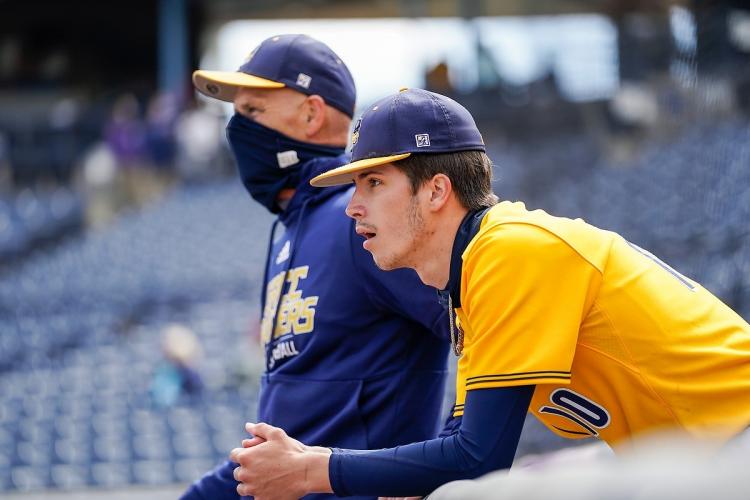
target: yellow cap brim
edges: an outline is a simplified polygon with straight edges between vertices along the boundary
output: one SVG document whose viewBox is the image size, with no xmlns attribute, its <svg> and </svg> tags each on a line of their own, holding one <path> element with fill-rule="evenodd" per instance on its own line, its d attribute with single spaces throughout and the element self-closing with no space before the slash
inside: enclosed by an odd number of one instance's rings
<svg viewBox="0 0 750 500">
<path fill-rule="evenodd" d="M 309 183 L 315 187 L 326 187 L 339 185 L 353 182 L 354 176 L 356 172 L 376 166 L 394 162 L 405 158 L 411 155 L 411 153 L 405 153 L 388 156 L 364 159 L 350 163 L 326 172 L 315 177 Z"/>
<path fill-rule="evenodd" d="M 233 101 L 238 88 L 243 87 L 272 89 L 285 87 L 285 84 L 251 75 L 243 72 L 226 72 L 216 71 L 196 70 L 193 74 L 193 83 L 196 89 L 206 96 L 229 102 Z"/>
</svg>

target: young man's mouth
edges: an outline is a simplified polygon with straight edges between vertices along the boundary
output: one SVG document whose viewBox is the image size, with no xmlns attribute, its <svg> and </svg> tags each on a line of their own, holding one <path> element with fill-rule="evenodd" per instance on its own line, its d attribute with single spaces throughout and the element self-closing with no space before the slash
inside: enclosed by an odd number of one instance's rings
<svg viewBox="0 0 750 500">
<path fill-rule="evenodd" d="M 369 229 L 358 225 L 358 226 L 355 227 L 355 230 L 358 235 L 362 236 L 367 240 L 374 238 L 377 234 Z"/>
<path fill-rule="evenodd" d="M 362 245 L 364 249 L 369 251 L 371 250 L 370 245 L 373 240 L 376 236 L 376 232 L 372 231 L 372 228 L 363 226 L 358 224 L 355 228 L 357 234 L 364 238 Z"/>
</svg>

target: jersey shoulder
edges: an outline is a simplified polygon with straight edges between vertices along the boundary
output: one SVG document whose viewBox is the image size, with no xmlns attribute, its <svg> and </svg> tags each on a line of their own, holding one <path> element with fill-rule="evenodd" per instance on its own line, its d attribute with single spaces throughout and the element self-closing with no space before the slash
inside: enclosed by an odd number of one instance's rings
<svg viewBox="0 0 750 500">
<path fill-rule="evenodd" d="M 471 253 L 491 251 L 501 252 L 505 255 L 531 258 L 536 255 L 546 255 L 557 252 L 574 252 L 602 273 L 604 268 L 610 248 L 614 240 L 621 237 L 615 233 L 597 228 L 580 219 L 575 219 L 553 216 L 542 210 L 529 211 L 522 202 L 502 202 L 488 211 L 483 220 L 477 235 L 467 247 L 464 253 L 464 260 Z"/>
</svg>

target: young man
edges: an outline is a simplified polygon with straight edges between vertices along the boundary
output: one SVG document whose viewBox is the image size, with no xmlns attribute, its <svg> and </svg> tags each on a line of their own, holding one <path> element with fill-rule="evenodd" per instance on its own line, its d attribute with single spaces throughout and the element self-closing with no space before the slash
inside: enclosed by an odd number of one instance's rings
<svg viewBox="0 0 750 500">
<path fill-rule="evenodd" d="M 357 187 L 347 210 L 375 261 L 381 269 L 413 268 L 424 283 L 442 289 L 456 317 L 451 326 L 454 350 L 460 355 L 455 413 L 462 419 L 455 435 L 385 450 L 361 451 L 308 447 L 267 424 L 248 424 L 247 429 L 254 436 L 230 454 L 241 466 L 234 471 L 241 490 L 262 499 L 284 492 L 292 496 L 311 491 L 332 491 L 337 494 L 422 495 L 451 480 L 471 478 L 511 465 L 527 409 L 555 432 L 569 438 L 596 436 L 618 449 L 635 444 L 634 438 L 661 431 L 675 432 L 687 439 L 722 444 L 750 425 L 750 325 L 706 290 L 616 234 L 576 220 L 554 217 L 542 211 L 527 211 L 522 203 L 497 202 L 491 190 L 491 164 L 472 116 L 463 107 L 443 96 L 414 88 L 388 97 L 366 110 L 356 128 L 351 163 L 316 177 L 311 184 L 327 187 L 353 181 Z"/>
<path fill-rule="evenodd" d="M 327 45 L 304 35 L 280 35 L 263 41 L 237 72 L 196 71 L 194 85 L 206 95 L 233 102 L 236 113 L 227 126 L 227 135 L 244 185 L 255 200 L 280 217 L 273 228 L 265 270 L 261 334 L 266 353 L 266 372 L 262 380 L 258 418 L 289 430 L 312 444 L 357 448 L 390 447 L 436 436 L 442 402 L 448 344 L 449 317 L 437 301 L 435 290 L 423 285 L 411 269 L 389 274 L 378 270 L 353 230 L 354 222 L 343 213 L 353 191 L 348 185 L 321 190 L 309 186 L 310 178 L 348 162 L 345 150 L 355 103 L 355 86 L 347 67 Z M 236 464 L 228 462 L 195 483 L 183 498 L 198 499 L 238 498 L 237 483 L 232 476 Z"/>
</svg>

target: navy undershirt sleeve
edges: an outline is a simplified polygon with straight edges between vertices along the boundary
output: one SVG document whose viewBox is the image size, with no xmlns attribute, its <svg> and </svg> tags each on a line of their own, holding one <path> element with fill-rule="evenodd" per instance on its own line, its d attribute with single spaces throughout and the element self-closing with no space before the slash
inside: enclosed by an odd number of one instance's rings
<svg viewBox="0 0 750 500">
<path fill-rule="evenodd" d="M 425 496 L 442 484 L 455 480 L 476 478 L 490 471 L 511 467 L 528 408 L 535 386 L 518 386 L 467 391 L 464 414 L 457 432 L 449 436 L 387 449 L 366 451 L 334 449 L 329 461 L 329 477 L 336 496 L 364 495 L 385 496 Z"/>
<path fill-rule="evenodd" d="M 443 428 L 437 436 L 438 438 L 447 437 L 454 434 L 458 432 L 462 420 L 462 416 L 455 417 L 451 415 L 447 417 Z"/>
</svg>

